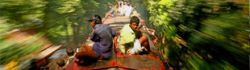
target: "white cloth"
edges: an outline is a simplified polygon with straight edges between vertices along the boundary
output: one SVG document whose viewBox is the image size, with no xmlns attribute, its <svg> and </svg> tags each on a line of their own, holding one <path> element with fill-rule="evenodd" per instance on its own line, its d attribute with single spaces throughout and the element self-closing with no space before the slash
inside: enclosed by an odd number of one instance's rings
<svg viewBox="0 0 250 70">
<path fill-rule="evenodd" d="M 127 5 L 122 5 L 121 10 L 121 15 L 125 15 L 126 11 L 127 11 L 128 7 Z"/>
<path fill-rule="evenodd" d="M 145 50 L 145 48 L 141 46 L 139 39 L 136 39 L 134 43 L 134 44 L 133 48 L 132 48 L 128 50 L 128 54 L 135 54 L 143 51 L 144 48 Z"/>
<path fill-rule="evenodd" d="M 128 6 L 127 5 L 126 10 L 125 16 L 130 16 L 133 10 L 132 6 Z"/>
</svg>

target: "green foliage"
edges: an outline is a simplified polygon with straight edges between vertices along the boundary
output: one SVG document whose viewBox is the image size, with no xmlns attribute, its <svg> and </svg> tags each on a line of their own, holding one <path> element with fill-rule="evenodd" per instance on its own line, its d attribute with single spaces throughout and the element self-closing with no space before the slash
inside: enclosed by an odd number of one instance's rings
<svg viewBox="0 0 250 70">
<path fill-rule="evenodd" d="M 172 0 L 162 0 L 156 1 L 152 0 L 148 0 L 148 3 L 146 3 L 150 16 L 151 15 L 149 19 L 154 26 L 157 26 L 154 28 L 157 28 L 158 35 L 162 37 L 163 37 L 164 34 L 169 34 L 165 36 L 167 36 L 167 38 L 169 38 L 174 37 L 175 35 L 176 27 L 174 25 L 170 24 L 169 25 L 170 18 L 168 17 L 169 15 L 167 9 L 167 8 L 172 6 L 173 4 Z M 159 30 L 162 29 L 164 30 Z"/>
<path fill-rule="evenodd" d="M 8 23 L 9 19 L 2 17 L 0 17 L 0 33 L 1 31 L 0 38 L 0 46 L 1 44 L 0 51 L 0 57 L 1 55 L 0 59 L 0 61 L 1 59 L 0 64 L 5 64 L 13 60 L 18 60 L 22 57 L 30 54 L 38 50 L 40 49 L 38 48 L 41 48 L 43 43 L 41 43 L 37 40 L 43 36 L 43 34 L 37 34 L 33 36 L 28 38 L 24 41 L 20 42 L 17 41 L 19 40 L 12 41 L 6 40 L 6 38 L 9 34 L 9 31 L 13 29 L 13 24 Z"/>
<path fill-rule="evenodd" d="M 81 27 L 85 27 L 86 25 L 84 24 L 87 17 L 91 17 L 94 14 L 98 14 L 103 15 L 106 11 L 107 3 L 115 0 L 104 1 L 86 0 L 69 0 L 71 1 L 65 0 L 17 0 L 19 1 L 13 0 L 2 0 L 0 4 L 0 13 L 4 13 L 5 14 L 0 14 L 0 16 L 7 18 L 9 24 L 15 25 L 11 27 L 15 28 L 19 28 L 32 29 L 38 31 L 36 32 L 41 32 L 46 33 L 46 36 L 53 42 L 58 44 L 61 43 L 66 40 L 71 41 L 73 40 L 71 39 L 77 35 L 81 35 L 80 32 L 81 31 L 85 32 L 87 29 L 83 28 L 86 30 L 80 30 Z M 98 11 L 100 10 L 105 10 L 103 11 Z M 104 4 L 99 4 L 102 3 Z"/>
<path fill-rule="evenodd" d="M 95 14 L 104 15 L 107 10 L 108 10 L 107 3 L 112 2 L 114 2 L 114 0 L 63 0 L 1 0 L 0 5 L 0 33 L 1 31 L 0 38 L 0 46 L 1 44 L 0 51 L 0 60 L 1 58 L 0 64 L 4 64 L 9 62 L 10 61 L 15 59 L 19 60 L 19 56 L 20 57 L 31 54 L 31 53 L 36 51 L 41 48 L 41 44 L 37 42 L 37 39 L 44 37 L 48 38 L 53 44 L 62 44 L 70 47 L 81 44 L 84 39 L 88 38 L 83 36 L 88 36 L 88 33 L 89 35 L 91 29 L 87 23 L 86 20 Z M 37 35 L 22 43 L 21 44 L 16 42 L 9 42 L 5 40 L 5 38 L 9 31 L 13 30 L 14 29 L 24 29 L 36 31 Z"/>
<path fill-rule="evenodd" d="M 44 43 L 41 43 L 38 41 L 39 37 L 40 39 L 42 35 L 38 34 L 34 36 L 33 36 L 22 42 L 13 41 L 9 41 L 1 40 L 0 42 L 1 46 L 0 51 L 0 57 L 1 55 L 0 60 L 1 58 L 0 64 L 5 64 L 13 60 L 16 60 L 21 61 L 18 59 L 20 59 L 25 56 L 30 55 L 32 53 L 38 51 L 41 47 L 42 49 L 42 44 Z"/>
<path fill-rule="evenodd" d="M 46 4 L 47 3 L 43 0 L 35 0 L 37 1 L 31 0 L 17 0 L 19 1 L 13 0 L 2 0 L 0 4 L 0 11 L 1 9 L 0 13 L 4 13 L 0 15 L 1 16 L 3 16 L 9 20 L 7 22 L 11 24 L 15 24 L 15 26 L 20 27 L 35 27 L 33 26 L 38 25 L 33 21 L 41 20 L 42 16 L 44 15 L 43 11 L 44 7 Z"/>
<path fill-rule="evenodd" d="M 57 11 L 55 12 L 58 12 L 60 14 L 71 13 L 77 10 L 75 9 L 77 8 L 73 8 L 80 5 L 80 0 L 69 0 L 71 1 L 67 0 L 55 0 L 56 4 L 59 5 L 55 10 Z"/>
<path fill-rule="evenodd" d="M 147 0 L 146 4 L 150 17 L 149 21 L 154 27 L 158 31 L 157 36 L 162 38 L 160 47 L 160 51 L 162 51 L 164 59 L 168 59 L 168 62 L 177 69 L 192 70 L 199 70 L 203 69 L 212 70 L 221 70 L 230 69 L 230 70 L 247 68 L 248 62 L 248 56 L 250 52 L 250 48 L 248 40 L 248 31 L 247 33 L 248 25 L 248 17 L 242 11 L 241 6 L 246 4 L 240 5 L 236 4 L 233 2 L 222 1 L 218 1 L 212 0 L 213 1 L 199 0 Z"/>
</svg>

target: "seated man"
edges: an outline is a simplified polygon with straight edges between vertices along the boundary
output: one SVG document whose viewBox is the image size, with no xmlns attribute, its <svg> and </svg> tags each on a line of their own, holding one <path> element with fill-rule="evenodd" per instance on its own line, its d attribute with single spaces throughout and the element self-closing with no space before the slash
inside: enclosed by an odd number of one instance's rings
<svg viewBox="0 0 250 70">
<path fill-rule="evenodd" d="M 114 35 L 112 34 L 112 30 L 108 25 L 102 24 L 101 17 L 97 15 L 96 15 L 90 20 L 88 20 L 92 23 L 90 25 L 92 26 L 93 30 L 92 34 L 90 38 L 90 39 L 92 42 L 86 45 L 84 45 L 76 55 L 75 57 L 77 58 L 77 62 L 81 64 L 85 62 L 86 63 L 91 62 L 91 60 L 100 59 L 107 59 L 111 58 L 112 54 L 113 38 Z"/>
<path fill-rule="evenodd" d="M 131 16 L 130 24 L 124 25 L 125 26 L 121 29 L 119 39 L 118 37 L 119 48 L 122 53 L 135 54 L 145 51 L 150 51 L 149 47 L 148 40 L 147 36 L 145 35 L 140 31 L 138 26 L 139 26 L 140 21 L 138 17 L 134 16 L 132 18 Z"/>
</svg>

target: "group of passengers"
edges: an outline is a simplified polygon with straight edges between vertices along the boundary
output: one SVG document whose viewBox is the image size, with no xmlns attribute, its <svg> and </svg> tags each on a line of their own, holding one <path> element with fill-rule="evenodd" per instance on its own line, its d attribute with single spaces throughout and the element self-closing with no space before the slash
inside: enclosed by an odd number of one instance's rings
<svg viewBox="0 0 250 70">
<path fill-rule="evenodd" d="M 125 1 L 126 2 L 122 1 L 120 1 L 116 4 L 119 4 L 117 5 L 118 7 L 118 11 L 120 15 L 129 16 L 130 16 L 133 10 L 133 8 L 131 4 Z"/>
<path fill-rule="evenodd" d="M 109 16 L 116 16 L 114 15 L 125 16 L 130 17 L 130 15 L 131 15 L 133 11 L 133 7 L 132 6 L 129 2 L 123 1 L 117 1 L 117 3 L 113 6 L 114 5 L 109 5 L 110 10 L 108 14 L 106 15 Z"/>
<path fill-rule="evenodd" d="M 98 15 L 94 15 L 89 21 L 93 31 L 92 32 L 89 38 L 92 41 L 88 43 L 83 45 L 80 49 L 80 51 L 76 53 L 75 58 L 76 56 L 76 61 L 78 64 L 82 64 L 92 62 L 96 60 L 103 59 L 109 59 L 112 57 L 114 49 L 114 46 L 120 48 L 115 50 L 115 51 L 119 51 L 119 52 L 124 54 L 127 55 L 137 54 L 146 53 L 150 52 L 149 40 L 147 34 L 144 33 L 140 31 L 140 26 L 139 28 L 140 20 L 137 16 L 132 16 L 130 20 L 129 24 L 124 25 L 124 27 L 117 33 L 113 30 L 107 25 L 102 23 L 102 20 L 100 16 Z"/>
</svg>

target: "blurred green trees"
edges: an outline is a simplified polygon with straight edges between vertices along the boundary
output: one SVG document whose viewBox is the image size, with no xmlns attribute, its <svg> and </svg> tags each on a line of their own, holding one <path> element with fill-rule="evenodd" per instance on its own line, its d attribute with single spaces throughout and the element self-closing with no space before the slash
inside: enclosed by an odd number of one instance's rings
<svg viewBox="0 0 250 70">
<path fill-rule="evenodd" d="M 248 68 L 248 63 L 250 51 L 249 40 L 248 33 L 249 35 L 248 14 L 248 2 L 240 2 L 243 0 L 231 0 L 234 2 L 230 2 L 226 0 L 142 0 L 147 7 L 150 22 L 149 25 L 156 29 L 157 35 L 160 39 L 159 50 L 162 54 L 164 60 L 167 60 L 168 63 L 176 69 L 189 70 L 199 70 L 203 69 L 212 70 L 219 70 L 224 69 L 228 70 Z M 1 61 L 0 64 L 5 64 L 12 60 L 31 53 L 42 47 L 41 44 L 35 44 L 37 38 L 46 37 L 54 44 L 65 44 L 70 47 L 79 45 L 89 33 L 91 29 L 87 23 L 86 20 L 94 14 L 98 14 L 103 16 L 108 9 L 107 7 L 107 3 L 114 3 L 116 0 L 1 0 L 0 5 L 0 46 L 0 57 Z M 39 33 L 23 43 L 9 42 L 4 41 L 9 31 L 15 29 L 30 29 Z M 140 3 L 131 3 L 134 4 L 142 4 Z"/>
<path fill-rule="evenodd" d="M 146 5 L 150 16 L 149 19 L 150 23 L 157 31 L 157 35 L 161 40 L 160 48 L 159 49 L 163 55 L 162 55 L 165 60 L 172 66 L 176 69 L 189 70 L 189 69 L 194 70 L 199 70 L 203 69 L 208 70 L 226 70 L 243 69 L 248 67 L 249 61 L 248 63 L 250 51 L 249 40 L 248 33 L 249 35 L 248 24 L 249 20 L 248 14 L 244 13 L 247 5 L 249 4 L 246 2 L 240 2 L 236 0 L 232 1 L 221 0 L 217 1 L 213 0 L 206 1 L 208 0 L 147 0 L 144 4 Z"/>
<path fill-rule="evenodd" d="M 52 0 L 54 1 L 48 0 L 35 0 L 37 1 L 29 0 L 17 0 L 19 1 L 13 0 L 2 0 L 0 4 L 0 17 L 5 18 L 6 18 L 9 26 L 9 24 L 14 24 L 10 27 L 16 28 L 20 28 L 31 29 L 38 31 L 36 32 L 44 32 L 50 39 L 51 40 L 56 43 L 60 43 L 66 39 L 63 38 L 67 38 L 67 35 L 71 36 L 76 35 L 78 35 L 74 33 L 85 32 L 80 30 L 81 29 L 85 29 L 86 32 L 86 20 L 94 14 L 98 14 L 102 16 L 103 16 L 108 9 L 107 4 L 107 3 L 111 3 L 115 1 L 113 0 L 102 1 L 88 0 L 69 0 L 71 1 L 65 0 Z M 74 38 L 69 38 L 72 39 Z"/>
<path fill-rule="evenodd" d="M 41 37 L 45 37 L 49 39 L 48 40 L 54 44 L 62 44 L 66 46 L 67 47 L 79 47 L 79 46 L 87 37 L 91 29 L 87 23 L 86 20 L 92 16 L 94 14 L 98 14 L 102 16 L 103 16 L 108 9 L 107 4 L 107 3 L 111 3 L 115 1 L 113 0 L 104 0 L 106 1 L 100 0 L 1 0 L 0 5 L 0 33 L 1 31 L 0 38 L 0 45 L 2 46 L 0 49 L 0 56 L 1 61 L 0 64 L 4 64 L 7 63 L 12 60 L 31 53 L 36 51 L 43 46 L 35 41 Z M 12 29 L 31 30 L 37 33 L 38 34 L 34 36 L 34 41 L 33 38 L 29 38 L 28 43 L 25 43 L 26 41 L 21 44 L 20 44 L 16 42 L 6 43 L 5 39 L 9 32 L 10 31 L 14 30 Z M 24 53 L 15 54 L 18 52 L 22 52 Z"/>
<path fill-rule="evenodd" d="M 0 60 L 1 58 L 0 64 L 4 64 L 9 62 L 12 61 L 17 61 L 22 56 L 24 56 L 36 51 L 37 50 L 40 48 L 42 48 L 42 43 L 38 42 L 38 39 L 42 37 L 44 35 L 41 33 L 37 34 L 31 37 L 27 38 L 27 40 L 20 39 L 20 40 L 24 40 L 20 42 L 15 40 L 11 41 L 6 40 L 7 38 L 6 37 L 10 36 L 11 31 L 15 29 L 18 29 L 23 28 L 21 29 L 37 28 L 41 26 L 42 19 L 41 21 L 41 19 L 44 15 L 43 11 L 46 3 L 44 0 L 35 1 L 29 0 L 2 0 L 0 4 L 0 27 L 1 25 L 0 29 L 1 33 L 0 40 L 1 49 L 0 47 Z M 20 38 L 22 37 L 21 35 Z"/>
</svg>

